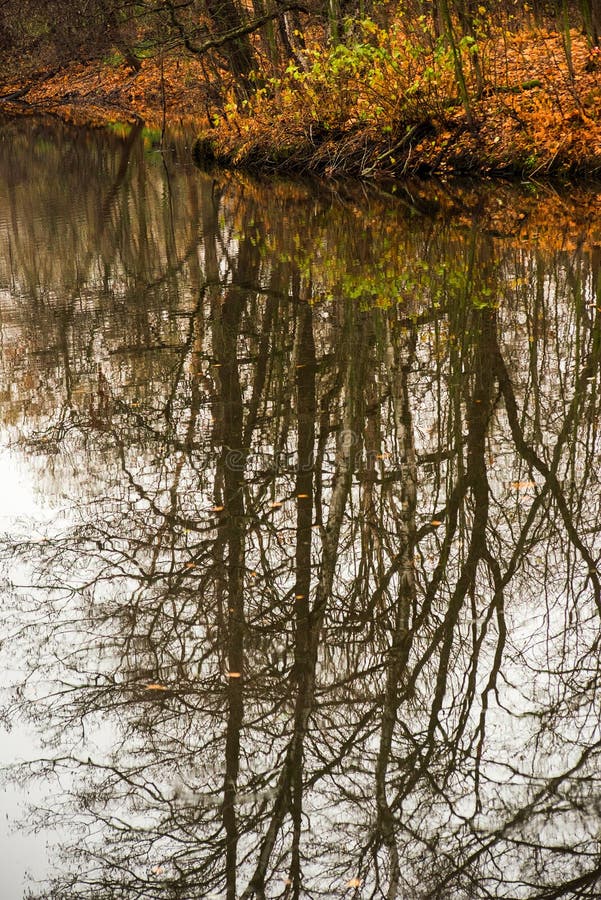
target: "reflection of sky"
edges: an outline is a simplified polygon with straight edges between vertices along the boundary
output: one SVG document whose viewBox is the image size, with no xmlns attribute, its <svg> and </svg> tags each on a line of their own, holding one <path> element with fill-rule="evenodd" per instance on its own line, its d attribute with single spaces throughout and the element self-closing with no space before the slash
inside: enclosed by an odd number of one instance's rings
<svg viewBox="0 0 601 900">
<path fill-rule="evenodd" d="M 18 829 L 18 822 L 23 816 L 25 803 L 43 800 L 43 791 L 30 784 L 26 790 L 2 783 L 0 787 L 0 807 L 3 813 L 0 817 L 0 853 L 2 860 L 2 884 L 1 895 L 4 900 L 17 900 L 24 895 L 25 881 L 28 874 L 34 879 L 43 877 L 48 868 L 50 833 L 28 834 Z M 2 503 L 0 511 L 0 534 L 31 535 L 31 523 L 48 519 L 49 510 L 42 507 L 40 498 L 34 493 L 32 474 L 22 461 L 8 451 L 0 451 L 0 483 L 2 487 Z M 17 724 L 9 732 L 0 726 L 0 767 L 36 757 L 40 752 L 39 741 L 33 729 Z M 22 672 L 18 666 L 18 660 L 11 657 L 10 643 L 0 655 L 1 676 L 0 685 L 0 708 L 6 704 L 6 691 L 17 681 Z M 5 613 L 11 601 L 11 593 L 4 588 L 2 603 Z M 16 581 L 17 573 L 10 572 L 12 579 Z"/>
<path fill-rule="evenodd" d="M 13 523 L 20 520 L 24 522 L 28 518 L 33 516 L 37 518 L 41 515 L 40 505 L 34 493 L 32 482 L 27 480 L 27 475 L 22 462 L 12 453 L 6 450 L 0 450 L 0 483 L 2 487 L 2 504 L 0 510 L 0 531 L 12 530 Z"/>
<path fill-rule="evenodd" d="M 8 776 L 0 778 L 0 857 L 2 861 L 2 875 L 0 881 L 0 900 L 17 900 L 25 896 L 26 888 L 37 881 L 46 882 L 51 872 L 57 869 L 59 846 L 65 844 L 66 836 L 61 828 L 40 828 L 31 833 L 21 826 L 30 807 L 49 808 L 60 806 L 65 791 L 71 788 L 70 776 L 63 771 L 58 779 L 44 782 L 29 778 L 26 787 L 10 782 L 11 767 L 17 764 L 54 755 L 53 747 L 44 747 L 45 735 L 12 715 L 10 731 L 0 725 L 0 769 L 7 768 Z M 70 515 L 64 507 L 64 483 L 48 470 L 45 456 L 26 457 L 5 447 L 0 449 L 0 483 L 3 489 L 0 513 L 0 539 L 27 540 L 44 539 L 69 525 Z M 28 679 L 31 694 L 42 697 L 54 689 L 44 682 L 42 669 L 32 673 L 30 665 L 12 655 L 14 646 L 21 648 L 22 644 L 5 641 L 13 626 L 6 624 L 14 610 L 15 599 L 34 579 L 22 563 L 17 569 L 10 559 L 2 567 L 0 586 L 4 614 L 0 632 L 0 713 L 9 702 L 14 685 L 22 684 Z M 86 720 L 85 739 L 62 749 L 73 754 L 74 758 L 84 760 L 91 756 L 100 763 L 113 748 L 114 736 L 107 725 L 88 716 Z M 90 487 L 90 471 L 84 466 L 78 466 L 79 479 L 74 482 L 71 467 L 67 464 L 62 476 L 67 479 L 72 493 Z M 90 664 L 99 672 L 113 673 L 118 682 L 117 662 L 105 654 Z M 6 444 L 6 433 L 0 432 L 0 440 Z M 67 675 L 74 682 L 73 672 Z"/>
</svg>

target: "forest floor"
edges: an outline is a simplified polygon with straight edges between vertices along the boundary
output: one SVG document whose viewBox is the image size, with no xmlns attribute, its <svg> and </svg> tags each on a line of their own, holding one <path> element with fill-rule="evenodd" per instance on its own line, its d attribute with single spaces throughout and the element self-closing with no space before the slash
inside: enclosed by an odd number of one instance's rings
<svg viewBox="0 0 601 900">
<path fill-rule="evenodd" d="M 573 29 L 567 51 L 565 35 L 539 28 L 493 35 L 479 45 L 476 67 L 468 47 L 463 59 L 469 99 L 459 91 L 454 64 L 449 55 L 428 53 L 376 29 L 351 48 L 307 51 L 302 69 L 293 65 L 263 82 L 255 97 L 240 105 L 199 59 L 177 55 L 142 59 L 139 71 L 133 71 L 117 53 L 111 59 L 67 66 L 56 72 L 42 71 L 24 78 L 16 71 L 0 88 L 0 110 L 28 114 L 46 112 L 76 124 L 99 126 L 140 120 L 153 129 L 191 127 L 199 136 L 199 157 L 233 166 L 284 172 L 311 172 L 328 176 L 349 175 L 363 177 L 465 173 L 481 175 L 516 174 L 523 176 L 601 176 L 601 51 L 588 46 L 584 36 Z"/>
</svg>

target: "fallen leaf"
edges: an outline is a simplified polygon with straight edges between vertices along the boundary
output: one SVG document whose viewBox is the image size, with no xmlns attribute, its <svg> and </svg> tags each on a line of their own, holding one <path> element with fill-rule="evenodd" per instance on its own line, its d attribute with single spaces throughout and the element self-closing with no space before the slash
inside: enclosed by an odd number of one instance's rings
<svg viewBox="0 0 601 900">
<path fill-rule="evenodd" d="M 437 527 L 441 525 L 442 523 L 442 521 L 438 520 L 432 520 L 430 523 L 432 526 Z"/>
<path fill-rule="evenodd" d="M 227 672 L 225 677 L 232 678 L 241 678 L 241 672 Z"/>
<path fill-rule="evenodd" d="M 147 685 L 146 684 L 145 689 L 148 690 L 161 691 L 165 691 L 169 690 L 169 688 L 163 685 L 156 683 L 151 683 Z"/>
</svg>

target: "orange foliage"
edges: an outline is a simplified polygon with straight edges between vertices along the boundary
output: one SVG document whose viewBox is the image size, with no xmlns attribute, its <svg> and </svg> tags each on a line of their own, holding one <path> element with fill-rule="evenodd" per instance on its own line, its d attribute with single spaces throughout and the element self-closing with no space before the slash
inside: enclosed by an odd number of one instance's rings
<svg viewBox="0 0 601 900">
<path fill-rule="evenodd" d="M 517 173 L 540 177 L 556 172 L 601 172 L 601 58 L 590 50 L 582 33 L 571 31 L 571 66 L 566 56 L 565 37 L 556 32 L 523 27 L 515 33 L 492 28 L 476 43 L 484 87 L 478 96 L 471 48 L 462 48 L 474 127 L 469 126 L 448 53 L 433 52 L 431 39 L 420 48 L 401 20 L 385 32 L 367 21 L 355 47 L 330 50 L 318 39 L 306 50 L 307 68 L 302 71 L 292 66 L 265 84 L 245 106 L 227 100 L 227 84 L 210 84 L 202 61 L 174 53 L 142 61 L 140 72 L 133 73 L 122 61 L 73 65 L 33 87 L 27 95 L 28 110 L 50 110 L 80 125 L 143 119 L 151 127 L 187 125 L 204 135 L 203 147 L 230 164 L 280 170 L 314 171 L 325 175 L 394 176 L 428 172 Z"/>
<path fill-rule="evenodd" d="M 47 80 L 42 80 L 30 90 L 26 97 L 28 110 L 53 112 L 76 124 L 100 125 L 117 121 L 143 121 L 150 127 L 161 127 L 164 116 L 167 124 L 191 125 L 197 128 L 207 121 L 206 105 L 210 90 L 202 63 L 193 58 L 171 55 L 141 60 L 140 72 L 133 72 L 123 63 L 115 65 L 108 62 L 77 63 L 66 68 Z"/>
<path fill-rule="evenodd" d="M 497 29 L 477 43 L 484 89 L 478 94 L 468 48 L 463 52 L 473 128 L 458 92 L 451 58 L 414 45 L 402 31 L 382 33 L 369 67 L 351 60 L 343 66 L 335 55 L 316 51 L 314 66 L 306 73 L 290 72 L 279 81 L 275 93 L 261 92 L 246 109 L 231 109 L 218 128 L 217 141 L 210 135 L 216 155 L 237 164 L 255 164 L 276 169 L 311 169 L 328 174 L 391 175 L 431 172 L 521 173 L 540 176 L 554 172 L 592 172 L 601 168 L 601 88 L 598 62 L 580 33 L 571 31 L 571 72 L 561 34 L 534 29 L 511 34 Z"/>
</svg>

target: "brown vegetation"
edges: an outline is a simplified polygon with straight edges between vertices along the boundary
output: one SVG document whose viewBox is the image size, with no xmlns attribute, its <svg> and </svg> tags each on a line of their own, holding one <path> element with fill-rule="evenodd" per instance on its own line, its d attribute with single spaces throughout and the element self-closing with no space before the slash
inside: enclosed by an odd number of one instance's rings
<svg viewBox="0 0 601 900">
<path fill-rule="evenodd" d="M 77 123 L 101 124 L 107 122 L 141 120 L 155 127 L 191 124 L 199 134 L 198 159 L 261 169 L 368 177 L 443 172 L 593 175 L 601 169 L 601 55 L 596 7 L 584 2 L 572 8 L 567 2 L 529 5 L 507 2 L 494 9 L 462 0 L 403 5 L 402 9 L 383 6 L 353 10 L 331 3 L 326 8 L 289 3 L 274 6 L 195 3 L 134 4 L 97 0 L 86 22 L 64 16 L 49 5 L 30 0 L 31 25 L 17 28 L 11 18 L 12 0 L 7 0 L 0 14 L 0 40 L 10 41 L 0 102 L 7 109 L 48 110 Z"/>
</svg>

